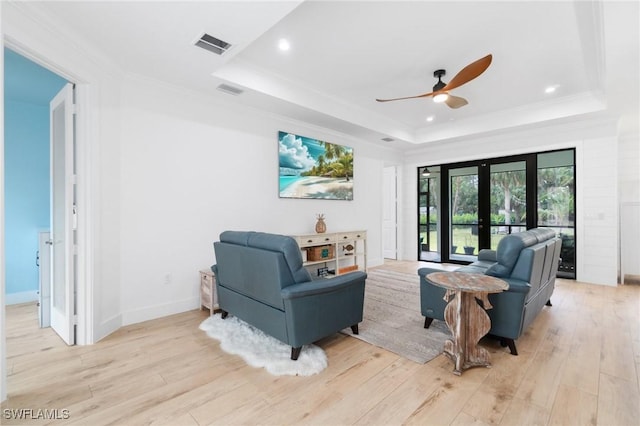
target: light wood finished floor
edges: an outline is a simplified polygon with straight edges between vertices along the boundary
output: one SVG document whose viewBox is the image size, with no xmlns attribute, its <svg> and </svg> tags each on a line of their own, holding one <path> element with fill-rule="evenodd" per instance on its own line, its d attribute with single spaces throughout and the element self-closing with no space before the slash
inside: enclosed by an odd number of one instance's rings
<svg viewBox="0 0 640 426">
<path fill-rule="evenodd" d="M 8 400 L 2 404 L 0 424 L 38 423 L 103 425 L 154 424 L 181 425 L 236 424 L 392 425 L 396 424 L 443 425 L 638 425 L 640 421 L 640 286 L 601 287 L 559 279 L 552 301 L 554 307 L 546 308 L 517 343 L 519 356 L 513 356 L 495 342 L 482 342 L 491 352 L 493 367 L 467 370 L 459 377 L 452 374 L 452 363 L 443 355 L 423 366 L 348 336 L 337 334 L 318 343 L 330 359 L 328 369 L 312 377 L 273 377 L 261 369 L 248 368 L 239 358 L 225 353 L 197 327 L 208 315 L 203 311 L 194 311 L 125 327 L 95 345 L 66 347 L 50 329 L 38 329 L 36 307 L 32 304 L 7 307 Z M 58 410 L 60 417 L 68 413 L 68 420 L 44 421 L 16 421 L 8 418 L 13 408 Z M 416 262 L 389 262 L 382 267 L 414 273 L 420 264 Z"/>
</svg>

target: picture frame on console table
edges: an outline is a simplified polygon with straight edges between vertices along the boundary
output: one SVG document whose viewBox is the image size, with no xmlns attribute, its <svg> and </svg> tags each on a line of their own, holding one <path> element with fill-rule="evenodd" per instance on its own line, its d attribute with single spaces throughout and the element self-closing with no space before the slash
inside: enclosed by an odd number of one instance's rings
<svg viewBox="0 0 640 426">
<path fill-rule="evenodd" d="M 353 200 L 353 185 L 354 181 L 353 162 L 353 148 L 320 140 L 285 132 L 279 130 L 278 135 L 279 161 L 279 198 L 286 198 L 337 200 Z"/>
</svg>

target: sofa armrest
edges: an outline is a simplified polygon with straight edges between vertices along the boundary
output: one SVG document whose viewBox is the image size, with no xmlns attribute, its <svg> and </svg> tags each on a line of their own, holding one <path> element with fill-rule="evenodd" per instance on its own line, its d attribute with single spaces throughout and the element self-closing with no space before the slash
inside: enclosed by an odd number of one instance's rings
<svg viewBox="0 0 640 426">
<path fill-rule="evenodd" d="M 484 261 L 497 262 L 497 253 L 495 250 L 485 249 L 481 249 L 478 254 L 478 261 Z"/>
<path fill-rule="evenodd" d="M 524 293 L 528 293 L 531 289 L 531 285 L 524 281 L 516 279 L 510 278 L 500 277 L 500 279 L 508 283 L 509 287 L 508 292 Z"/>
<path fill-rule="evenodd" d="M 362 284 L 366 281 L 367 274 L 361 271 L 357 271 L 334 277 L 334 278 L 311 281 L 296 284 L 283 288 L 281 292 L 283 299 L 294 299 L 322 294 L 340 290 L 355 285 Z"/>
<path fill-rule="evenodd" d="M 421 268 L 420 267 L 417 271 L 418 275 L 426 278 L 426 275 L 436 272 L 447 272 L 447 270 L 435 268 L 425 267 Z"/>
</svg>

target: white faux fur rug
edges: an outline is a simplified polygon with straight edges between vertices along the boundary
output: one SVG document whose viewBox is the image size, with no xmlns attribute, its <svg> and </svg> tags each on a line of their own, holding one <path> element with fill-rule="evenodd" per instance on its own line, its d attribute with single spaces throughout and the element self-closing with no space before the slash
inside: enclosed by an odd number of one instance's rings
<svg viewBox="0 0 640 426">
<path fill-rule="evenodd" d="M 327 358 L 325 352 L 319 347 L 312 344 L 304 346 L 297 361 L 290 360 L 291 347 L 256 328 L 231 315 L 223 320 L 220 314 L 215 314 L 201 323 L 199 328 L 206 332 L 208 336 L 220 341 L 220 346 L 225 352 L 238 355 L 250 366 L 265 368 L 271 375 L 289 375 L 308 376 L 319 373 L 327 367 Z"/>
</svg>

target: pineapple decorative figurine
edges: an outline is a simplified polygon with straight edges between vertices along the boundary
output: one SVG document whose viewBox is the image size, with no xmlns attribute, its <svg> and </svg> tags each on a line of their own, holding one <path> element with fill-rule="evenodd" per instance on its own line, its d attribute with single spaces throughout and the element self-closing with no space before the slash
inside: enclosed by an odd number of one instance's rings
<svg viewBox="0 0 640 426">
<path fill-rule="evenodd" d="M 317 221 L 315 227 L 316 234 L 317 233 L 325 233 L 326 231 L 326 224 L 324 221 L 324 214 L 318 214 L 317 217 Z"/>
</svg>

